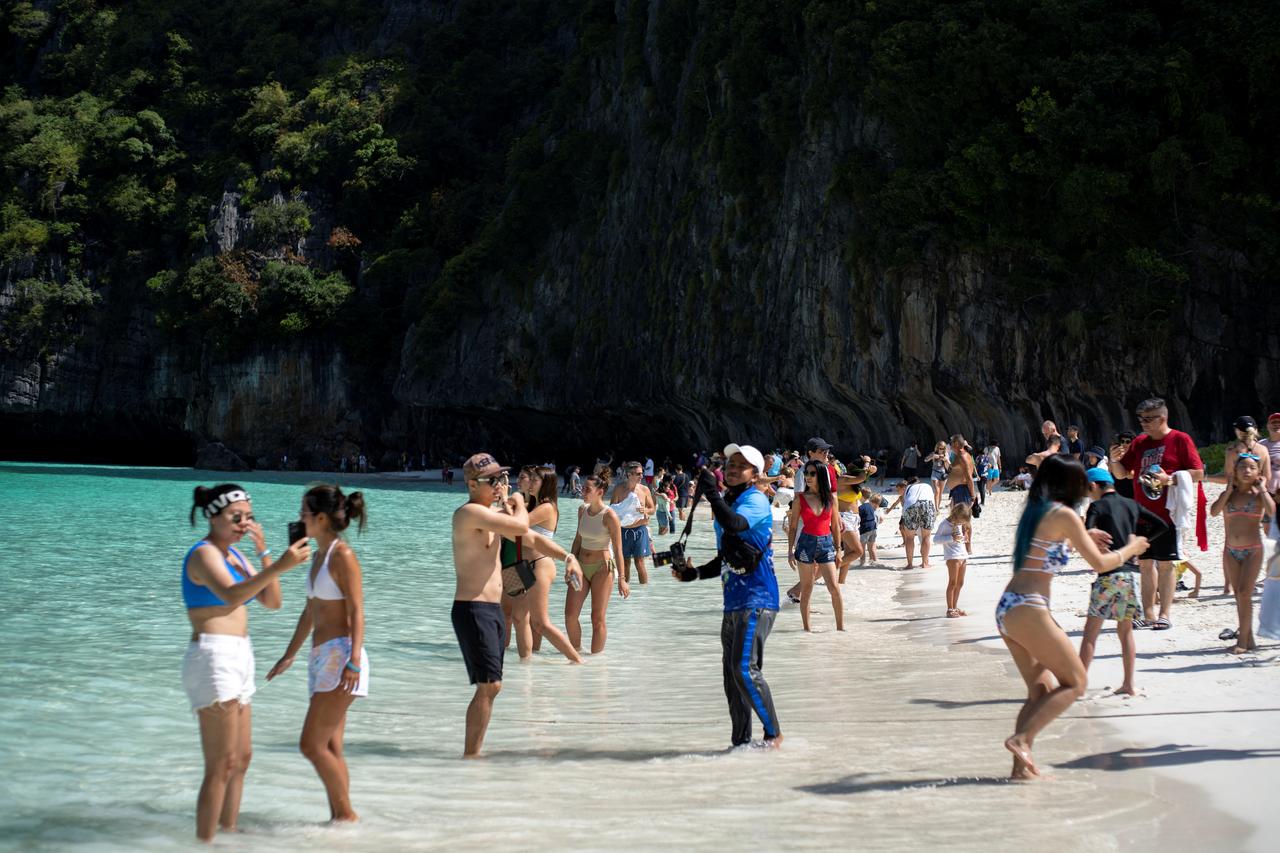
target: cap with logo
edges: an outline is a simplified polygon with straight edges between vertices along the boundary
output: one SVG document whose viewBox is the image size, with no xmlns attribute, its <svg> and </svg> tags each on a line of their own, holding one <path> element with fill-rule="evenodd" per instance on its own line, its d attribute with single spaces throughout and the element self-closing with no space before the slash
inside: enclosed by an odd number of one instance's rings
<svg viewBox="0 0 1280 853">
<path fill-rule="evenodd" d="M 1241 430 L 1256 429 L 1257 427 L 1256 423 L 1252 417 L 1247 415 L 1236 418 L 1233 424 L 1234 429 Z"/>
<path fill-rule="evenodd" d="M 464 478 L 473 479 L 480 477 L 490 477 L 510 470 L 509 466 L 501 466 L 491 454 L 482 452 L 473 455 L 463 464 Z"/>
</svg>

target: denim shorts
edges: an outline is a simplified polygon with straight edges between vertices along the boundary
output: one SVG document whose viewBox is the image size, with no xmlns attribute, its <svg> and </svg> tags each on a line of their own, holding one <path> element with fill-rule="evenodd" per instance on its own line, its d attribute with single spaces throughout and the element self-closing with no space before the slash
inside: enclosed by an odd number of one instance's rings
<svg viewBox="0 0 1280 853">
<path fill-rule="evenodd" d="M 835 563 L 836 555 L 833 539 L 830 534 L 819 536 L 802 532 L 797 540 L 794 553 L 797 561 L 803 564 Z"/>
<path fill-rule="evenodd" d="M 664 510 L 656 510 L 656 518 L 659 528 L 669 530 L 673 528 L 675 518 L 674 513 Z"/>
<path fill-rule="evenodd" d="M 647 525 L 622 529 L 621 534 L 623 553 L 623 558 L 648 558 L 651 551 L 651 542 L 650 535 Z"/>
</svg>

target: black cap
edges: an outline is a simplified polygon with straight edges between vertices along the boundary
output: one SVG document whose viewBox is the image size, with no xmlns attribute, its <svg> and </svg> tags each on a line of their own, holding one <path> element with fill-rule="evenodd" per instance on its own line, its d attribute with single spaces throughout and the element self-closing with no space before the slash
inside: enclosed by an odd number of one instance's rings
<svg viewBox="0 0 1280 853">
<path fill-rule="evenodd" d="M 808 440 L 806 444 L 806 451 L 825 450 L 829 450 L 832 446 L 819 437 L 813 437 Z"/>
<path fill-rule="evenodd" d="M 1246 415 L 1239 417 L 1234 421 L 1233 426 L 1234 428 L 1239 430 L 1256 429 L 1257 427 L 1256 423 L 1252 417 Z"/>
<path fill-rule="evenodd" d="M 1107 458 L 1107 453 L 1101 446 L 1091 446 L 1086 453 L 1094 455 L 1101 459 Z"/>
</svg>

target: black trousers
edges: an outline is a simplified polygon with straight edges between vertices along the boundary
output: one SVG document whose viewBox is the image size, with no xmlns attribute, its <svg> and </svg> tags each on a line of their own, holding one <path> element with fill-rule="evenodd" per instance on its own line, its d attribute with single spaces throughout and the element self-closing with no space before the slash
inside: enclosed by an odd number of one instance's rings
<svg viewBox="0 0 1280 853">
<path fill-rule="evenodd" d="M 728 701 L 732 730 L 732 742 L 735 746 L 751 742 L 752 712 L 759 717 L 767 740 L 781 735 L 769 688 L 762 674 L 764 643 L 776 618 L 777 610 L 753 609 L 728 612 L 724 614 L 722 624 L 723 673 L 725 693 Z"/>
</svg>

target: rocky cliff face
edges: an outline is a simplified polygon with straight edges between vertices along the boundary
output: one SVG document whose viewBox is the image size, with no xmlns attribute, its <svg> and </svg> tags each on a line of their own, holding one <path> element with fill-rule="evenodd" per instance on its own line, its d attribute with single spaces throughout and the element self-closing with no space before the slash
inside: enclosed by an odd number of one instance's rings
<svg viewBox="0 0 1280 853">
<path fill-rule="evenodd" d="M 522 272 L 490 275 L 424 339 L 417 325 L 405 335 L 398 364 L 358 366 L 333 339 L 263 344 L 232 357 L 159 334 L 146 306 L 100 310 L 76 345 L 45 359 L 0 358 L 0 421 L 12 454 L 189 463 L 198 445 L 219 440 L 253 462 L 284 453 L 313 467 L 354 450 L 461 455 L 481 445 L 523 458 L 676 452 L 736 439 L 765 447 L 796 446 L 811 434 L 824 435 L 842 454 L 962 433 L 974 440 L 995 440 L 1014 457 L 1034 443 L 1041 419 L 1078 423 L 1094 441 L 1132 422 L 1132 404 L 1152 394 L 1169 399 L 1174 420 L 1203 442 L 1221 439 L 1232 415 L 1273 409 L 1280 400 L 1280 336 L 1272 318 L 1251 306 L 1247 263 L 1201 251 L 1213 268 L 1197 269 L 1175 312 L 1133 317 L 1126 335 L 1099 328 L 1100 306 L 1083 305 L 1070 293 L 1015 298 L 1003 284 L 1001 259 L 930 247 L 911 264 L 888 269 L 853 252 L 848 237 L 863 224 L 857 207 L 835 189 L 838 169 L 853 150 L 894 149 L 892 130 L 848 101 L 807 122 L 785 160 L 776 194 L 767 199 L 731 192 L 713 159 L 685 144 L 680 121 L 669 133 L 653 134 L 655 91 L 627 79 L 622 51 L 592 63 L 587 94 L 560 127 L 615 143 L 607 187 L 578 202 L 579 215 L 552 228 Z M 228 192 L 209 214 L 210 251 L 229 252 L 244 240 L 247 225 L 236 194 Z M 385 49 L 414 21 L 448 18 L 452 4 L 392 2 L 376 41 Z M 641 52 L 651 77 L 684 101 L 692 66 L 662 63 L 650 25 Z M 316 202 L 314 228 L 294 249 L 325 264 L 326 209 Z M 362 335 L 400 334 L 369 327 Z"/>
</svg>

